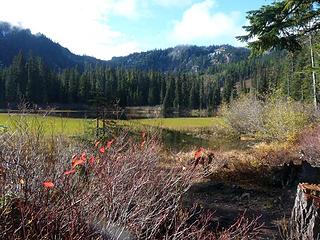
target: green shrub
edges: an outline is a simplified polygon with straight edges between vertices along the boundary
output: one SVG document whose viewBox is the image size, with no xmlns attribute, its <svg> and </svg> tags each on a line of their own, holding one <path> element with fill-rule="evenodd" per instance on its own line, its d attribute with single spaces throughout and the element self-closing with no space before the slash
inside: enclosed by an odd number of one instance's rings
<svg viewBox="0 0 320 240">
<path fill-rule="evenodd" d="M 267 138 L 279 140 L 289 140 L 295 138 L 296 134 L 300 132 L 305 126 L 311 123 L 312 117 L 312 108 L 307 104 L 295 101 L 280 99 L 272 99 L 267 102 L 264 111 L 264 117 L 263 115 L 265 129 L 264 130 L 263 135 Z"/>
</svg>

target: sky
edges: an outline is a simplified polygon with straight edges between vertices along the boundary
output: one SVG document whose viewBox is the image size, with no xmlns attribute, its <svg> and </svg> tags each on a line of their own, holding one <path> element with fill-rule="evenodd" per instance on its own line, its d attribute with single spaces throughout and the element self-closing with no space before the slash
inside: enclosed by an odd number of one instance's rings
<svg viewBox="0 0 320 240">
<path fill-rule="evenodd" d="M 0 20 L 29 29 L 34 33 L 41 33 L 77 54 L 93 56 L 100 59 L 107 60 L 115 56 L 124 56 L 134 52 L 138 52 L 156 49 L 162 49 L 179 45 L 198 45 L 203 46 L 225 44 L 237 46 L 244 46 L 244 44 L 237 41 L 234 37 L 244 33 L 242 26 L 247 24 L 246 11 L 257 9 L 263 5 L 270 4 L 273 0 L 0 0 Z"/>
</svg>

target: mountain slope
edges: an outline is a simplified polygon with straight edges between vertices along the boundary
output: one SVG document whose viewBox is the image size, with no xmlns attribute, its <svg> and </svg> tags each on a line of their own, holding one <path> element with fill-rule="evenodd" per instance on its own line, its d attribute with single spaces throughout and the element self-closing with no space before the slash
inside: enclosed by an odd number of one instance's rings
<svg viewBox="0 0 320 240">
<path fill-rule="evenodd" d="M 107 63 L 114 67 L 133 68 L 144 70 L 152 70 L 164 72 L 172 71 L 176 72 L 180 71 L 185 72 L 201 72 L 205 71 L 209 68 L 217 65 L 237 62 L 246 59 L 249 55 L 249 50 L 245 48 L 238 48 L 227 45 L 202 47 L 196 46 L 179 46 L 162 50 L 155 50 L 139 53 L 131 54 L 125 57 L 114 57 Z"/>
<path fill-rule="evenodd" d="M 76 65 L 82 67 L 87 63 L 95 64 L 103 62 L 92 57 L 75 55 L 68 50 L 57 43 L 54 42 L 45 36 L 41 34 L 33 35 L 29 29 L 22 29 L 18 27 L 11 26 L 10 24 L 4 22 L 0 22 L 0 63 L 6 66 L 11 64 L 13 57 L 17 55 L 21 51 L 27 57 L 30 53 L 34 56 L 39 56 L 44 60 L 46 64 L 54 68 L 65 68 L 72 67 Z"/>
<path fill-rule="evenodd" d="M 114 57 L 109 61 L 104 61 L 96 59 L 92 57 L 85 56 L 81 56 L 74 54 L 59 44 L 54 42 L 42 34 L 32 34 L 30 30 L 16 27 L 4 22 L 0 22 L 0 65 L 8 66 L 16 55 L 21 51 L 25 57 L 31 53 L 34 56 L 38 56 L 42 58 L 46 64 L 55 69 L 59 68 L 62 69 L 73 67 L 77 65 L 81 68 L 86 64 L 105 64 L 110 67 L 127 69 L 152 70 L 162 72 L 205 72 L 212 67 L 222 64 L 234 63 L 246 59 L 249 54 L 249 50 L 245 48 L 239 48 L 228 45 L 202 47 L 185 45 L 161 50 L 153 50 L 139 53 L 135 53 L 122 57 Z"/>
</svg>

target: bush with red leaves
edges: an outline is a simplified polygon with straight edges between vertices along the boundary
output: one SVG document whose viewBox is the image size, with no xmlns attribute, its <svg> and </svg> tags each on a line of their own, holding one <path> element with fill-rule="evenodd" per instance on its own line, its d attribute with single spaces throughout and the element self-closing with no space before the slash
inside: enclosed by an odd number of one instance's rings
<svg viewBox="0 0 320 240">
<path fill-rule="evenodd" d="M 104 143 L 99 141 L 93 146 L 82 146 L 64 138 L 54 137 L 48 138 L 40 135 L 22 132 L 18 134 L 4 134 L 0 136 L 0 239 L 180 239 L 237 239 L 241 237 L 258 236 L 262 228 L 255 221 L 251 222 L 242 220 L 220 235 L 209 229 L 211 218 L 211 214 L 197 214 L 195 210 L 185 211 L 181 208 L 180 201 L 182 196 L 188 189 L 194 180 L 198 179 L 202 174 L 191 169 L 168 169 L 160 167 L 159 160 L 160 145 L 151 138 L 144 136 L 142 144 L 129 138 L 124 135 Z"/>
</svg>

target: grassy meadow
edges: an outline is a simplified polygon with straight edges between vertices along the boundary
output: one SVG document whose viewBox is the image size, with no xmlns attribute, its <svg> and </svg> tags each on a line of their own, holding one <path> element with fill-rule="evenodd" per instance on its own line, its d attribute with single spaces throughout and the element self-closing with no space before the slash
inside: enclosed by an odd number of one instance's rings
<svg viewBox="0 0 320 240">
<path fill-rule="evenodd" d="M 146 119 L 132 120 L 131 122 L 139 124 L 137 125 L 142 125 L 156 127 L 173 130 L 182 131 L 191 131 L 195 129 L 204 128 L 210 128 L 215 125 L 221 125 L 225 124 L 223 118 L 215 117 L 208 118 L 210 117 L 206 118 L 166 118 L 150 119 Z"/>
<path fill-rule="evenodd" d="M 18 127 L 23 127 L 24 123 L 35 130 L 41 127 L 46 134 L 63 134 L 67 136 L 82 135 L 87 129 L 94 128 L 96 123 L 94 119 L 69 118 L 65 117 L 59 117 L 35 115 L 31 114 L 25 115 L 1 113 L 0 116 L 0 128 L 6 128 L 10 131 L 14 131 Z M 117 123 L 120 126 L 125 126 L 130 128 L 139 129 L 145 127 L 153 127 L 186 132 L 196 130 L 194 129 L 210 128 L 215 125 L 223 125 L 225 121 L 221 118 L 159 118 L 157 119 L 149 119 L 127 120 L 118 120 Z"/>
<path fill-rule="evenodd" d="M 29 130 L 40 130 L 47 134 L 62 134 L 68 136 L 80 135 L 84 133 L 86 129 L 90 128 L 95 126 L 95 121 L 91 119 L 85 119 L 69 118 L 61 117 L 45 116 L 29 114 L 28 115 L 10 114 L 2 113 L 4 114 L 0 114 L 0 128 L 4 128 L 10 131 L 14 131 L 18 128 L 22 128 L 27 127 L 32 128 Z"/>
</svg>

